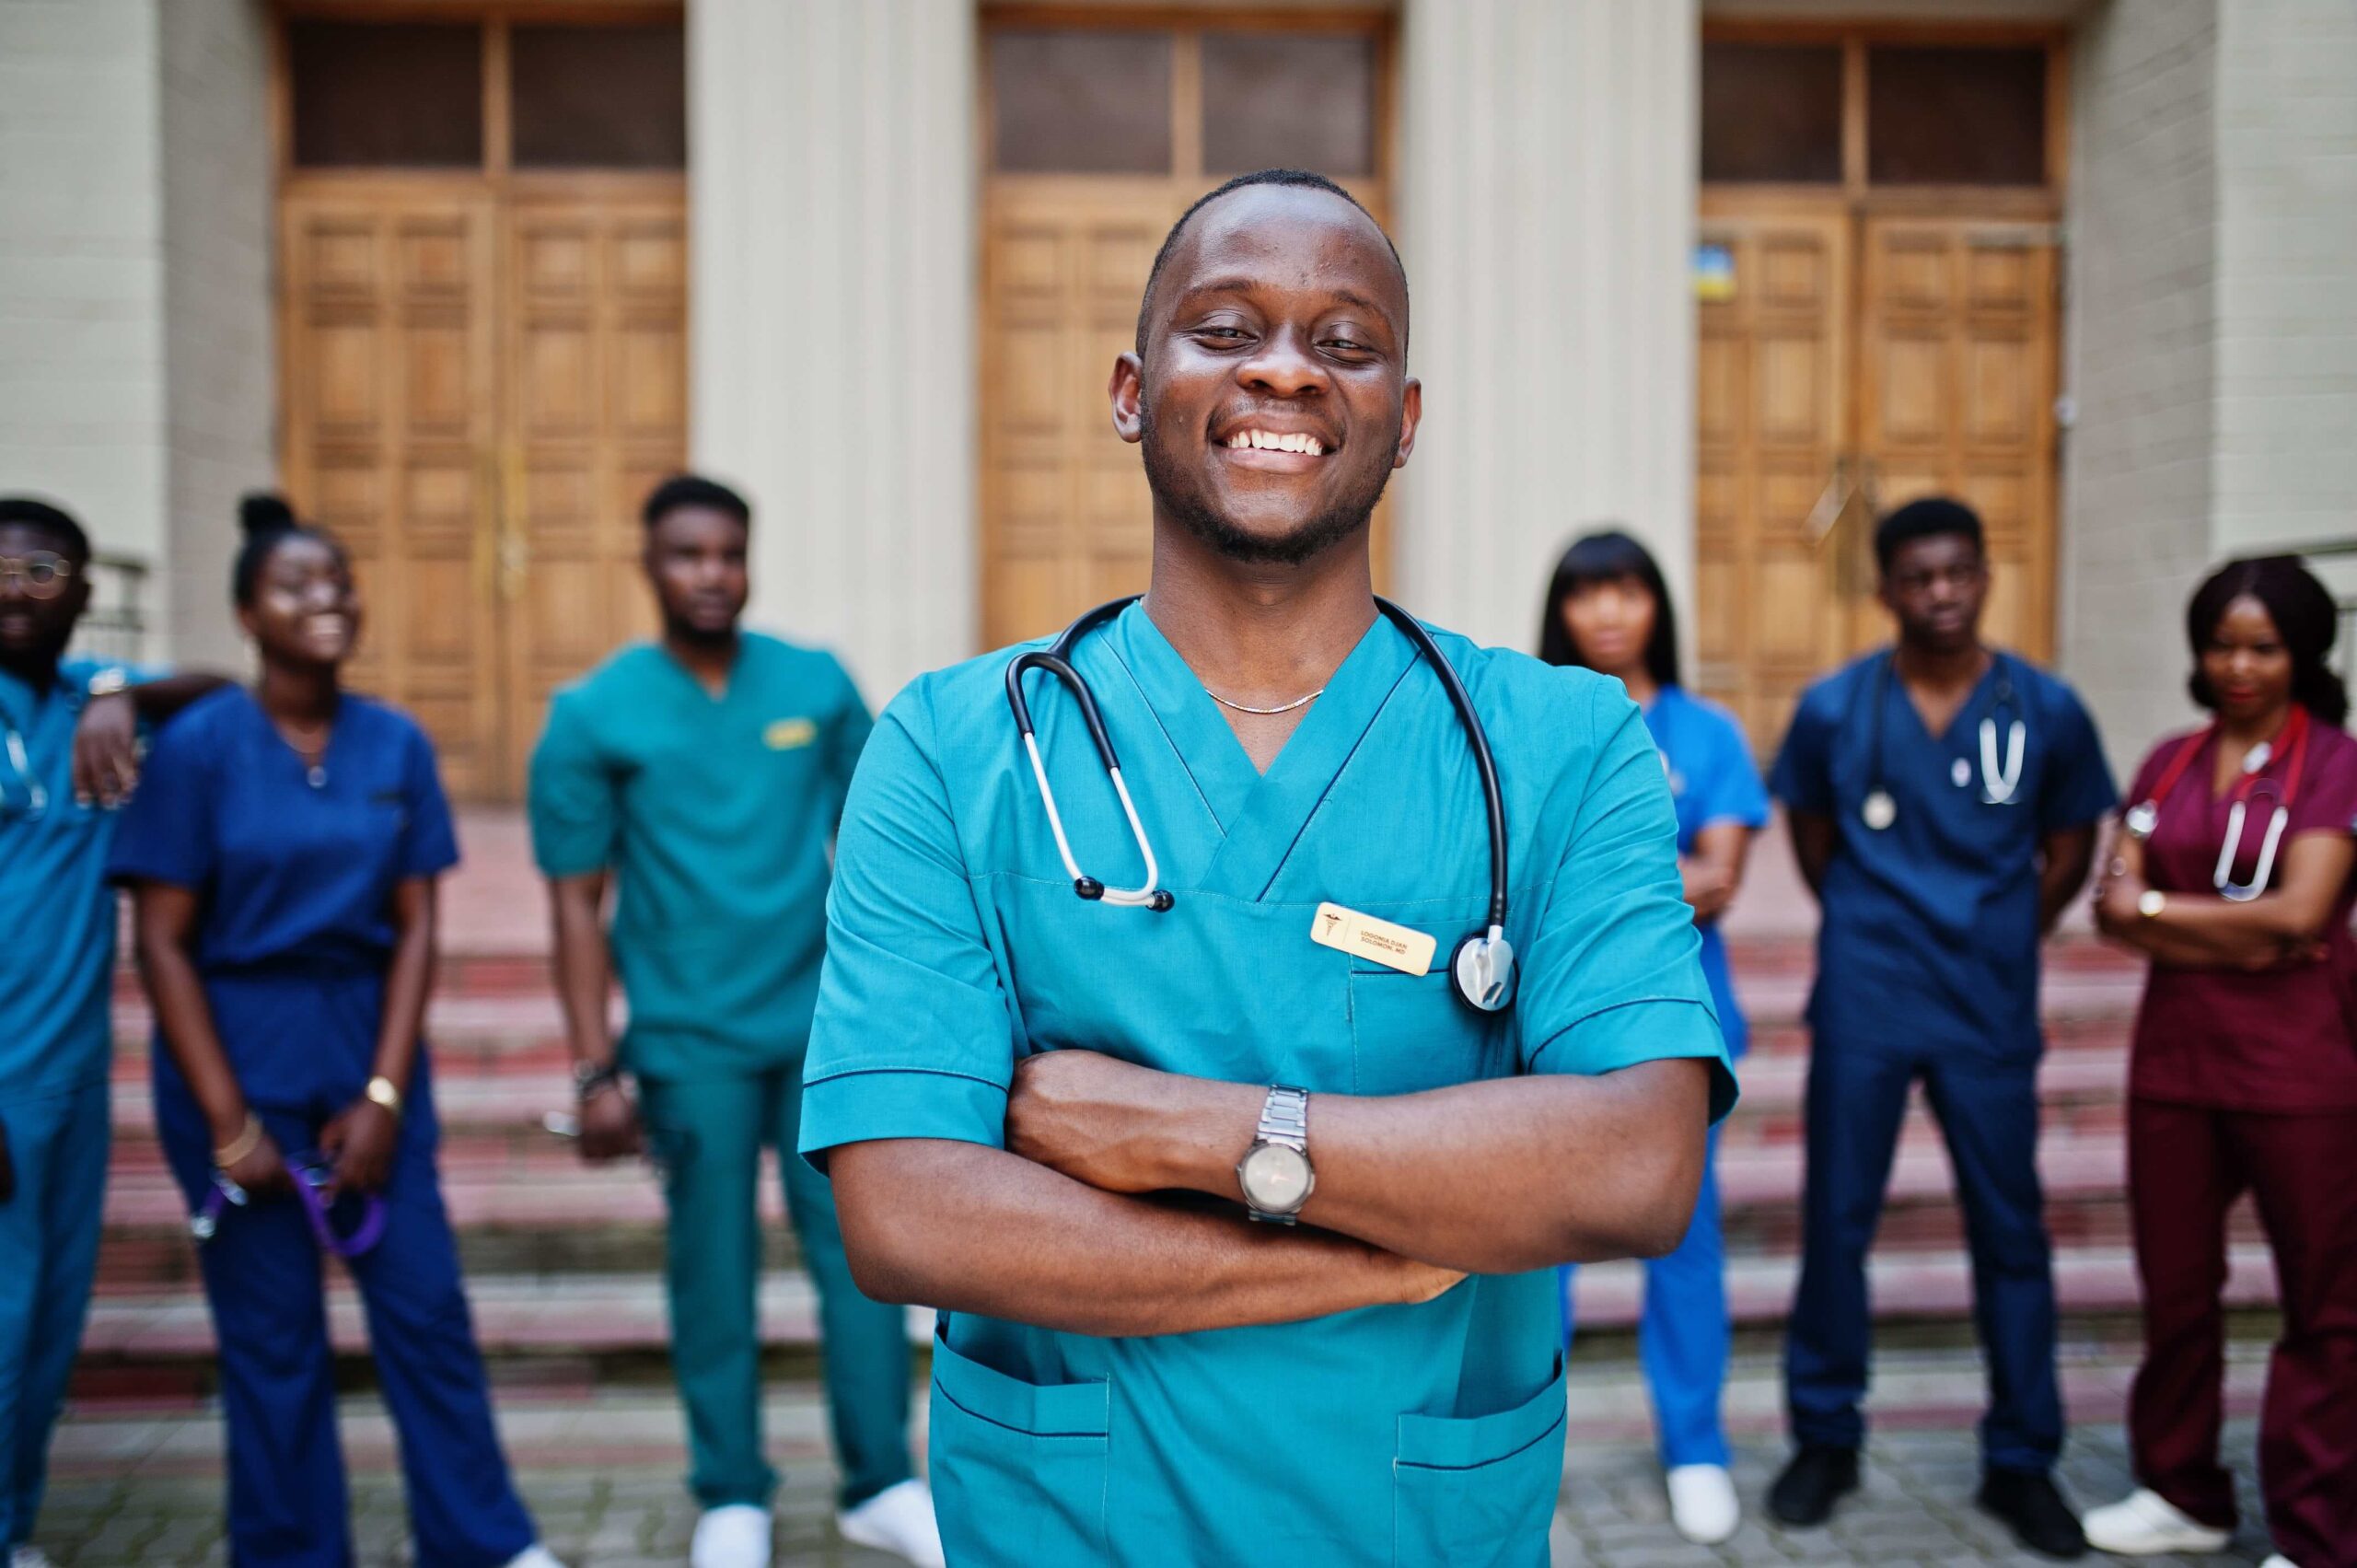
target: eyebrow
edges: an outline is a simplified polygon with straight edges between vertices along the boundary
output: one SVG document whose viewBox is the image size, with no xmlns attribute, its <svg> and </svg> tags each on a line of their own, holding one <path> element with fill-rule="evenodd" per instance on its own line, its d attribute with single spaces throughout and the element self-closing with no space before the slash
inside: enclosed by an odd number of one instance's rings
<svg viewBox="0 0 2357 1568">
<path fill-rule="evenodd" d="M 1246 293 L 1266 285 L 1267 280 L 1247 274 L 1230 274 L 1190 285 L 1178 296 L 1173 308 L 1201 295 L 1230 293 Z M 1390 312 L 1378 302 L 1353 290 L 1339 289 L 1332 292 L 1333 299 L 1382 318 L 1384 325 L 1397 331 L 1398 324 Z"/>
</svg>

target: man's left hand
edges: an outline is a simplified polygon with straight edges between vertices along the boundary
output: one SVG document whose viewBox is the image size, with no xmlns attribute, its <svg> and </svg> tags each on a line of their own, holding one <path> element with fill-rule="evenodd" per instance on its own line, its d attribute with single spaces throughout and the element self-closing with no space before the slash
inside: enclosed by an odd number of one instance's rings
<svg viewBox="0 0 2357 1568">
<path fill-rule="evenodd" d="M 389 1179 L 399 1132 L 399 1121 L 389 1109 L 374 1100 L 362 1098 L 331 1120 L 321 1131 L 319 1141 L 321 1152 L 333 1160 L 335 1190 L 366 1193 L 379 1191 Z"/>
<path fill-rule="evenodd" d="M 117 691 L 91 698 L 84 708 L 75 737 L 71 772 L 72 786 L 77 802 L 112 807 L 130 798 L 140 769 L 137 749 L 137 711 L 129 691 Z"/>
<path fill-rule="evenodd" d="M 1105 1191 L 1133 1193 L 1186 1188 L 1234 1196 L 1233 1166 L 1250 1144 L 1263 1089 L 1160 1072 L 1086 1050 L 1055 1050 L 1029 1056 L 1016 1065 L 1005 1118 L 1007 1149 Z"/>
</svg>

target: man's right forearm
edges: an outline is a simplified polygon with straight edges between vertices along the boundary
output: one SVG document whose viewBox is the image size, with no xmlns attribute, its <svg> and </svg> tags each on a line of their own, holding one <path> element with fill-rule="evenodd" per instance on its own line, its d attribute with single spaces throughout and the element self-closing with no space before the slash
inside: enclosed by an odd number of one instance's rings
<svg viewBox="0 0 2357 1568">
<path fill-rule="evenodd" d="M 1328 1232 L 1254 1223 L 1236 1209 L 1176 1208 L 1153 1200 L 1109 1194 L 1001 1149 L 944 1140 L 903 1139 L 849 1144 L 831 1150 L 829 1167 L 850 1261 L 862 1291 L 878 1300 L 911 1302 L 1101 1337 L 1144 1336 L 1296 1321 L 1369 1306 L 1430 1300 L 1459 1277 Z"/>
<path fill-rule="evenodd" d="M 552 956 L 556 985 L 571 1052 L 575 1062 L 601 1066 L 612 1063 L 615 1054 L 610 1021 L 610 956 L 602 917 L 604 874 L 552 879 Z"/>
</svg>

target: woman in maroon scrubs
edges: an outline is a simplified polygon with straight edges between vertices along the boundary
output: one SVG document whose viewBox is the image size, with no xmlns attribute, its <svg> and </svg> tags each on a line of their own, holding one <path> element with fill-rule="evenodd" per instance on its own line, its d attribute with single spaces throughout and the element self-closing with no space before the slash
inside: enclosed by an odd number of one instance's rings
<svg viewBox="0 0 2357 1568">
<path fill-rule="evenodd" d="M 2090 1544 L 2125 1553 L 2221 1551 L 2236 1522 L 2232 1480 L 2219 1461 L 2226 1210 L 2245 1189 L 2254 1191 L 2277 1270 L 2283 1326 L 2270 1361 L 2259 1434 L 2259 1468 L 2277 1568 L 2357 1568 L 2357 944 L 2349 926 L 2357 894 L 2357 743 L 2343 729 L 2347 693 L 2325 660 L 2337 626 L 2329 593 L 2292 556 L 2230 563 L 2200 587 L 2188 610 L 2194 699 L 2216 715 L 2209 727 L 2163 741 L 2143 762 L 2096 910 L 2101 929 L 2153 958 L 2132 1045 L 2129 1132 L 2131 1202 L 2145 1312 L 2145 1351 L 2128 1413 L 2138 1492 L 2084 1519 Z"/>
</svg>

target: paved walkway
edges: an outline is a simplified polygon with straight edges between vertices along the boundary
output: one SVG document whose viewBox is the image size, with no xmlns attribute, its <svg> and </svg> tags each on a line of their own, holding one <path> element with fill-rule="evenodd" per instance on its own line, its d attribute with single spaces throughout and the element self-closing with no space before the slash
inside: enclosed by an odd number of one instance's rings
<svg viewBox="0 0 2357 1568">
<path fill-rule="evenodd" d="M 1969 1503 L 1978 1468 L 1970 1432 L 1956 1428 L 1881 1434 L 1871 1445 L 1864 1487 L 1824 1530 L 1793 1533 L 1767 1525 L 1755 1510 L 1783 1447 L 1771 1438 L 1739 1444 L 1736 1478 L 1753 1515 L 1733 1540 L 1713 1550 L 1687 1545 L 1668 1527 L 1656 1469 L 1643 1448 L 1583 1443 L 1573 1446 L 1550 1544 L 1555 1568 L 1749 1568 L 1762 1564 L 1874 1564 L 1880 1568 L 1956 1568 L 1968 1564 L 2038 1564 Z M 67 1470 L 53 1484 L 38 1540 L 65 1568 L 172 1568 L 225 1562 L 215 1475 L 95 1469 L 69 1426 Z M 680 1487 L 676 1458 L 591 1471 L 553 1467 L 541 1456 L 520 1477 L 550 1545 L 576 1568 L 633 1568 L 683 1563 L 694 1507 Z M 777 1562 L 786 1568 L 890 1568 L 891 1560 L 844 1546 L 831 1530 L 831 1481 L 821 1463 L 796 1458 L 778 1504 Z M 401 1499 L 388 1454 L 357 1464 L 354 1499 L 360 1568 L 394 1568 L 408 1562 Z M 2094 1425 L 2075 1429 L 2063 1471 L 2067 1491 L 2082 1506 L 2116 1498 L 2129 1484 L 2119 1427 Z M 2266 1556 L 2250 1472 L 2251 1423 L 2230 1422 L 2225 1444 L 2241 1481 L 2247 1524 L 2230 1557 L 2183 1562 L 2254 1562 Z M 156 1423 L 163 1446 L 209 1447 L 212 1417 L 203 1414 Z M 795 1430 L 784 1446 L 799 1449 L 817 1428 L 816 1400 L 807 1392 L 772 1405 Z"/>
</svg>

